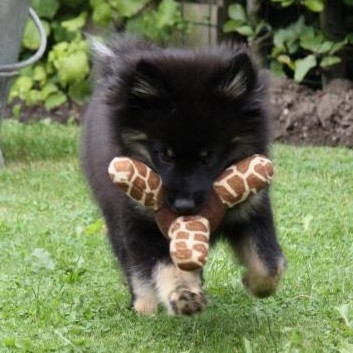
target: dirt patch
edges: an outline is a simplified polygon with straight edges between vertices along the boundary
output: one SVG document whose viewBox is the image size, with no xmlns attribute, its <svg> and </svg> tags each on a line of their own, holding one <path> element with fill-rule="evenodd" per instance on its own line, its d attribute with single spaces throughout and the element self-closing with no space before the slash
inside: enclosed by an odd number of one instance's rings
<svg viewBox="0 0 353 353">
<path fill-rule="evenodd" d="M 80 105 L 73 102 L 68 102 L 60 106 L 59 108 L 48 111 L 45 109 L 43 105 L 30 107 L 24 105 L 24 103 L 18 100 L 6 107 L 4 116 L 7 117 L 15 116 L 20 122 L 28 123 L 40 120 L 48 119 L 52 121 L 60 123 L 65 124 L 69 122 L 80 122 L 82 116 L 85 108 L 85 106 Z"/>
<path fill-rule="evenodd" d="M 272 79 L 270 91 L 270 101 L 273 118 L 274 136 L 275 140 L 296 145 L 320 145 L 353 147 L 353 83 L 345 80 L 334 80 L 323 90 L 312 90 L 287 79 Z"/>
<path fill-rule="evenodd" d="M 353 83 L 345 80 L 334 80 L 323 90 L 313 90 L 287 79 L 277 79 L 273 78 L 270 85 L 270 103 L 273 119 L 274 139 L 281 142 L 298 145 L 313 145 L 344 146 L 353 148 Z M 18 119 L 25 122 L 46 118 L 62 123 L 70 121 L 80 122 L 85 107 L 70 102 L 48 113 L 42 106 L 31 108 L 21 107 Z M 12 106 L 7 108 L 7 116 L 11 116 Z"/>
</svg>

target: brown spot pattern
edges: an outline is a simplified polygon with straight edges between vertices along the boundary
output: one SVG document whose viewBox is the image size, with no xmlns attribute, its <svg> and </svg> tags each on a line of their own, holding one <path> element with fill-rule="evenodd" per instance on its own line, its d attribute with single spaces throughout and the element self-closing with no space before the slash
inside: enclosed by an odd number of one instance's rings
<svg viewBox="0 0 353 353">
<path fill-rule="evenodd" d="M 184 270 L 194 270 L 201 267 L 205 264 L 207 257 L 209 245 L 208 243 L 210 231 L 208 219 L 199 216 L 192 216 L 188 217 L 179 217 L 175 219 L 169 229 L 168 235 L 170 239 L 170 254 L 175 264 Z"/>
<path fill-rule="evenodd" d="M 140 189 L 141 190 L 145 190 L 147 186 L 146 181 L 139 176 L 137 176 L 133 182 L 134 182 L 135 187 Z"/>
<path fill-rule="evenodd" d="M 160 194 L 162 186 L 161 178 L 142 162 L 125 157 L 116 157 L 110 164 L 108 170 L 109 175 L 113 182 L 126 193 L 130 197 L 144 206 L 151 208 L 156 211 L 161 207 L 162 200 L 160 198 Z"/>
<path fill-rule="evenodd" d="M 264 156 L 260 155 L 254 155 L 239 162 L 227 169 L 227 173 L 222 173 L 220 177 L 214 182 L 214 188 L 222 203 L 227 207 L 232 207 L 241 202 L 245 201 L 249 194 L 258 192 L 265 187 L 271 182 L 273 173 L 272 165 L 271 161 Z"/>
<path fill-rule="evenodd" d="M 207 230 L 206 226 L 202 223 L 198 221 L 189 221 L 185 223 L 185 228 L 190 231 L 206 232 Z"/>
</svg>

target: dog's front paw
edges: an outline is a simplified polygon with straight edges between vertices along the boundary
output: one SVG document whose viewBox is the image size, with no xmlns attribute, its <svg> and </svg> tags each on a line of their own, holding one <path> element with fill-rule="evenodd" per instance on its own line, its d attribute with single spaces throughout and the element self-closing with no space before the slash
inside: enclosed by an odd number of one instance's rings
<svg viewBox="0 0 353 353">
<path fill-rule="evenodd" d="M 169 299 L 170 306 L 172 314 L 183 315 L 187 315 L 189 316 L 202 311 L 207 304 L 207 300 L 205 296 L 202 291 L 198 291 L 191 289 L 179 287 L 170 294 Z"/>
</svg>

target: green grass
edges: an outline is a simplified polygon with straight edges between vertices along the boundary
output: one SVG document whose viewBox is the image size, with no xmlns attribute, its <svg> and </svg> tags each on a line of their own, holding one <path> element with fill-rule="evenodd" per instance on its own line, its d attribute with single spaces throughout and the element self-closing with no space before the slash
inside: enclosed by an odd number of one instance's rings
<svg viewBox="0 0 353 353">
<path fill-rule="evenodd" d="M 206 288 L 211 304 L 205 312 L 193 318 L 170 317 L 164 312 L 153 318 L 139 316 L 129 310 L 129 296 L 109 247 L 102 221 L 91 199 L 80 171 L 77 156 L 78 127 L 38 123 L 26 126 L 7 120 L 2 127 L 2 145 L 8 167 L 0 173 L 0 352 L 101 352 L 204 353 L 267 352 L 271 353 L 324 352 L 353 353 L 353 151 L 335 148 L 300 148 L 276 145 L 273 152 L 276 170 L 272 193 L 279 234 L 289 265 L 285 278 L 277 295 L 273 298 L 258 300 L 248 297 L 240 283 L 241 269 L 234 264 L 227 247 L 221 244 L 212 253 L 206 268 Z"/>
</svg>

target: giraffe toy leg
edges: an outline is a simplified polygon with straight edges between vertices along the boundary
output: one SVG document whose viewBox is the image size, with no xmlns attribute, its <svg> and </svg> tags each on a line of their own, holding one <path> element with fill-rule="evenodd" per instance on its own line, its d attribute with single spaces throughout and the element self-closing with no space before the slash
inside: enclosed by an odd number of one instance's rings
<svg viewBox="0 0 353 353">
<path fill-rule="evenodd" d="M 174 220 L 169 229 L 168 235 L 170 239 L 170 254 L 174 262 L 180 269 L 188 271 L 196 270 L 202 268 L 205 264 L 207 260 L 209 246 L 210 228 L 209 222 L 206 218 L 199 216 L 181 216 Z"/>
</svg>

